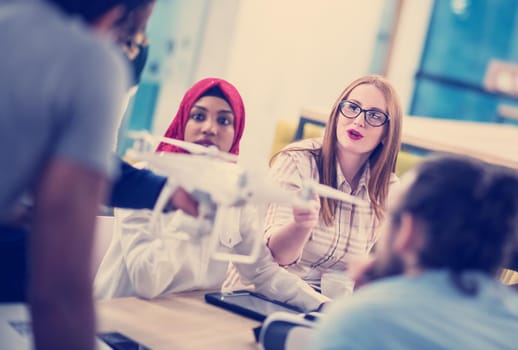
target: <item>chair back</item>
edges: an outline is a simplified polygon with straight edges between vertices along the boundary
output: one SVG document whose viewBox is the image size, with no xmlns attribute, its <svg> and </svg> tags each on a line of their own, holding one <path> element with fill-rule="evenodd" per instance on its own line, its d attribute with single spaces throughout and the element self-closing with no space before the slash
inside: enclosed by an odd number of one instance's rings
<svg viewBox="0 0 518 350">
<path fill-rule="evenodd" d="M 92 270 L 94 277 L 109 246 L 112 239 L 115 228 L 115 216 L 97 216 L 96 223 L 96 228 L 94 234 L 94 244 L 92 262 Z"/>
</svg>

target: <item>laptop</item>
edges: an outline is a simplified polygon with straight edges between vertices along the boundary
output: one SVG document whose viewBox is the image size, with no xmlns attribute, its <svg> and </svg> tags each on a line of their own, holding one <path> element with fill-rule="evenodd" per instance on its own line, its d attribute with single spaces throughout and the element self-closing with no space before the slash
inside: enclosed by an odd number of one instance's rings
<svg viewBox="0 0 518 350">
<path fill-rule="evenodd" d="M 0 305 L 0 349 L 33 350 L 33 345 L 32 332 L 31 328 L 30 315 L 26 304 L 20 303 L 6 303 Z M 100 333 L 96 338 L 96 350 L 128 350 L 133 349 L 146 350 L 148 348 L 119 333 L 114 332 L 112 333 Z"/>
</svg>

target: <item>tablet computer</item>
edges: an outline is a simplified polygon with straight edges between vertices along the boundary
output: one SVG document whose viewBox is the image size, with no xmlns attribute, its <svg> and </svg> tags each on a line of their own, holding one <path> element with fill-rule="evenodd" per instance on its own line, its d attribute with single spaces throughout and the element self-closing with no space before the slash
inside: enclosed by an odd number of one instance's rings
<svg viewBox="0 0 518 350">
<path fill-rule="evenodd" d="M 217 292 L 205 294 L 205 300 L 209 303 L 239 314 L 262 322 L 266 317 L 275 312 L 281 311 L 296 314 L 303 313 L 303 310 L 289 304 L 270 299 L 258 293 L 244 290 L 238 290 L 240 291 L 226 292 Z"/>
<path fill-rule="evenodd" d="M 113 350 L 151 350 L 150 348 L 143 345 L 128 337 L 121 333 L 117 332 L 106 332 L 102 333 L 98 333 L 97 336 L 99 338 L 105 343 Z"/>
</svg>

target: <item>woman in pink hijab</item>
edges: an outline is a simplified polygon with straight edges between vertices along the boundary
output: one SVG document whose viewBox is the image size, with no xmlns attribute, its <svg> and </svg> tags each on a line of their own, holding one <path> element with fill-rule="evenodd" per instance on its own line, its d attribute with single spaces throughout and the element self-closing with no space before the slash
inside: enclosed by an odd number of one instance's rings
<svg viewBox="0 0 518 350">
<path fill-rule="evenodd" d="M 99 298 L 134 296 L 153 298 L 162 294 L 199 290 L 212 290 L 221 288 L 226 278 L 230 262 L 212 259 L 214 248 L 208 237 L 197 240 L 176 240 L 172 234 L 194 235 L 188 229 L 177 224 L 183 222 L 182 213 L 173 211 L 159 215 L 160 224 L 150 228 L 151 211 L 145 210 L 128 212 L 117 210 L 116 232 L 106 255 L 101 264 L 94 284 L 95 296 Z M 217 215 L 225 220 L 224 231 L 210 234 L 219 234 L 216 250 L 227 254 L 249 255 L 258 239 L 261 243 L 257 260 L 251 264 L 235 264 L 236 270 L 245 281 L 253 283 L 256 291 L 277 300 L 288 301 L 306 311 L 314 309 L 328 299 L 315 291 L 299 278 L 275 263 L 267 247 L 262 242 L 262 235 L 257 212 L 253 206 L 246 205 L 235 207 L 219 206 Z M 224 80 L 209 78 L 200 81 L 187 91 L 165 136 L 207 146 L 215 146 L 221 151 L 238 155 L 240 140 L 244 131 L 245 115 L 243 101 L 234 86 Z M 156 151 L 187 153 L 177 147 L 162 142 Z M 216 176 L 219 174 L 203 174 L 203 176 Z"/>
<path fill-rule="evenodd" d="M 207 146 L 215 146 L 221 151 L 239 155 L 239 143 L 243 134 L 245 123 L 245 111 L 242 99 L 236 88 L 226 80 L 215 78 L 206 78 L 196 83 L 185 93 L 175 117 L 165 133 L 166 137 L 192 142 Z M 156 151 L 186 153 L 183 149 L 161 142 Z"/>
</svg>

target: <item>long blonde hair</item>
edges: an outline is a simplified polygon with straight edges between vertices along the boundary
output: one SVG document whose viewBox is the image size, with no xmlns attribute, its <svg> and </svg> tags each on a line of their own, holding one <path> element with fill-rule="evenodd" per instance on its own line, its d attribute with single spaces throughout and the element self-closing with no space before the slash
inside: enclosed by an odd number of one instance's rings
<svg viewBox="0 0 518 350">
<path fill-rule="evenodd" d="M 402 111 L 399 97 L 391 83 L 382 76 L 374 75 L 368 75 L 356 79 L 344 89 L 335 102 L 332 108 L 323 138 L 322 147 L 317 149 L 288 148 L 280 152 L 299 151 L 309 151 L 315 158 L 320 178 L 320 183 L 337 188 L 336 150 L 337 146 L 336 126 L 339 115 L 339 105 L 342 100 L 347 99 L 352 90 L 363 84 L 371 84 L 378 88 L 384 96 L 387 106 L 387 112 L 390 118 L 386 134 L 383 138 L 384 142 L 379 144 L 372 152 L 369 158 L 370 168 L 370 178 L 368 184 L 368 190 L 373 209 L 378 219 L 383 217 L 385 203 L 387 198 L 391 174 L 395 171 L 397 158 L 401 143 Z M 320 216 L 326 225 L 331 225 L 334 221 L 334 213 L 339 201 L 327 198 L 321 198 Z"/>
</svg>

